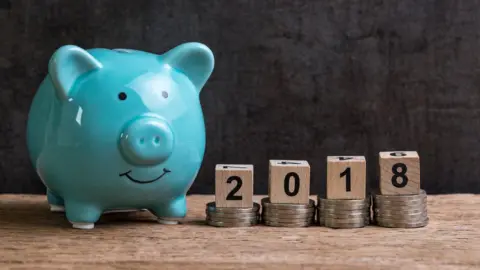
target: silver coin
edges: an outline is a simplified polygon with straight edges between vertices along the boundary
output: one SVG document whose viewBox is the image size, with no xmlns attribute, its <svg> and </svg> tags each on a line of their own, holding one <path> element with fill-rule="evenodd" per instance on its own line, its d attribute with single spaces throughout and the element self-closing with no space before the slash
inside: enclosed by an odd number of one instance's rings
<svg viewBox="0 0 480 270">
<path fill-rule="evenodd" d="M 377 195 L 372 201 L 372 203 L 379 202 L 388 203 L 392 203 L 399 202 L 397 203 L 405 202 L 409 202 L 428 201 L 428 199 L 427 195 L 399 195 L 387 197 L 383 197 L 383 195 Z"/>
<path fill-rule="evenodd" d="M 214 212 L 233 213 L 252 212 L 258 212 L 260 208 L 260 205 L 257 203 L 253 203 L 252 207 L 250 208 L 230 207 L 222 207 L 220 208 L 215 206 L 215 202 L 211 202 L 207 204 L 207 211 L 210 212 Z"/>
<path fill-rule="evenodd" d="M 370 211 L 369 207 L 364 209 L 355 209 L 351 210 L 341 209 L 340 210 L 336 209 L 319 209 L 320 213 L 333 214 L 348 214 L 365 213 L 369 213 Z"/>
<path fill-rule="evenodd" d="M 220 221 L 206 220 L 207 224 L 212 226 L 219 227 L 249 227 L 253 225 L 255 225 L 257 224 L 256 220 L 255 222 L 247 221 L 249 222 L 226 222 Z"/>
<path fill-rule="evenodd" d="M 319 205 L 320 206 L 326 207 L 331 206 L 337 207 L 341 206 L 346 207 L 352 207 L 356 208 L 368 205 L 370 205 L 370 200 L 364 199 L 328 199 L 320 198 Z"/>
<path fill-rule="evenodd" d="M 374 219 L 378 221 L 381 220 L 381 221 L 392 222 L 410 222 L 423 220 L 429 217 L 428 216 L 427 214 L 418 214 L 420 215 L 410 216 L 374 216 Z"/>
<path fill-rule="evenodd" d="M 420 200 L 426 198 L 427 195 L 425 191 L 422 189 L 419 194 L 398 194 L 392 195 L 374 194 L 373 197 L 374 201 L 401 201 L 416 200 Z"/>
<path fill-rule="evenodd" d="M 215 221 L 220 221 L 231 222 L 242 221 L 240 222 L 247 221 L 251 221 L 258 220 L 259 218 L 259 216 L 245 217 L 241 218 L 229 217 L 230 218 L 222 217 L 217 217 L 209 216 L 207 215 L 206 219 L 207 219 Z"/>
<path fill-rule="evenodd" d="M 363 217 L 367 216 L 367 213 L 363 211 L 363 212 L 345 213 L 335 213 L 325 212 L 321 213 L 321 216 L 329 218 L 341 218 L 339 219 L 352 218 Z"/>
<path fill-rule="evenodd" d="M 264 221 L 264 224 L 268 226 L 279 227 L 306 227 L 311 225 L 313 223 L 310 221 L 301 222 L 293 223 L 286 223 L 271 221 Z"/>
<path fill-rule="evenodd" d="M 340 223 L 333 221 L 329 221 L 328 220 L 329 224 L 335 224 L 339 225 L 348 224 L 360 224 L 369 225 L 371 221 L 369 219 L 365 219 L 362 223 L 362 221 L 360 221 L 352 223 Z M 318 223 L 321 226 L 326 226 L 325 224 L 325 220 L 319 220 Z M 334 225 L 330 225 L 332 226 Z"/>
<path fill-rule="evenodd" d="M 264 220 L 274 221 L 283 222 L 298 222 L 302 221 L 315 220 L 314 216 L 302 218 L 298 218 L 292 219 L 292 218 L 274 217 L 268 217 L 262 216 L 261 219 Z"/>
<path fill-rule="evenodd" d="M 210 212 L 206 211 L 206 215 L 213 217 L 224 218 L 230 219 L 233 218 L 245 218 L 254 217 L 259 215 L 259 213 L 251 212 L 229 213 L 231 212 L 224 213 L 226 212 Z"/>
<path fill-rule="evenodd" d="M 297 223 L 314 221 L 314 217 L 312 216 L 313 217 L 295 219 L 274 217 L 262 217 L 262 220 L 265 221 L 269 221 L 283 223 Z"/>
<path fill-rule="evenodd" d="M 291 214 L 305 214 L 313 212 L 317 209 L 312 207 L 311 208 L 299 209 L 281 209 L 275 208 L 263 207 L 262 212 L 265 213 L 272 213 Z"/>
<path fill-rule="evenodd" d="M 353 224 L 353 226 L 350 224 L 336 224 L 337 227 L 342 228 L 342 227 L 349 228 L 354 228 L 355 226 L 360 227 L 362 227 L 366 226 L 370 224 L 374 224 L 369 220 L 365 220 L 365 221 L 363 225 L 364 226 L 360 226 L 362 225 L 361 223 L 357 224 Z M 318 220 L 317 225 L 320 226 L 325 226 L 325 222 L 322 220 Z"/>
<path fill-rule="evenodd" d="M 238 220 L 242 221 L 243 220 L 252 220 L 259 219 L 260 217 L 260 215 L 255 215 L 248 217 L 234 217 L 216 216 L 206 215 L 206 218 L 209 219 L 221 221 L 226 220 L 224 221 L 228 221 L 233 220 L 233 221 Z"/>
<path fill-rule="evenodd" d="M 409 208 L 401 209 L 381 208 L 374 208 L 372 212 L 375 213 L 380 213 L 393 215 L 404 214 L 413 214 L 423 212 L 427 212 L 427 208 L 425 207 L 423 208 Z"/>
<path fill-rule="evenodd" d="M 373 212 L 374 214 L 378 214 L 394 216 L 399 215 L 414 215 L 419 213 L 423 213 L 427 212 L 427 209 L 426 208 L 423 208 L 419 209 L 412 209 L 404 210 L 386 209 L 374 209 Z"/>
<path fill-rule="evenodd" d="M 220 220 L 246 220 L 250 219 L 259 218 L 260 216 L 261 215 L 257 213 L 252 215 L 246 216 L 231 216 L 215 215 L 218 213 L 209 213 L 211 214 L 207 214 L 206 217 L 215 219 Z"/>
<path fill-rule="evenodd" d="M 412 214 L 424 212 L 427 212 L 427 208 L 425 207 L 422 208 L 406 208 L 402 209 L 388 208 L 374 208 L 372 212 L 375 214 L 376 213 L 380 213 L 389 215 L 393 215 Z"/>
<path fill-rule="evenodd" d="M 341 211 L 346 211 L 363 210 L 370 209 L 370 207 L 372 206 L 363 204 L 365 205 L 357 204 L 359 205 L 319 205 L 318 208 L 322 210 Z"/>
<path fill-rule="evenodd" d="M 365 224 L 359 223 L 357 224 L 324 224 L 320 225 L 322 226 L 335 229 L 349 229 L 362 228 L 370 224 Z"/>
<path fill-rule="evenodd" d="M 277 209 L 303 209 L 314 208 L 315 206 L 315 201 L 311 199 L 309 199 L 309 203 L 307 204 L 300 204 L 280 203 L 271 203 L 269 198 L 268 197 L 261 199 L 261 203 L 264 208 Z"/>
<path fill-rule="evenodd" d="M 413 213 L 427 210 L 427 206 L 425 205 L 421 206 L 415 207 L 374 207 L 372 212 L 379 212 L 404 213 Z"/>
<path fill-rule="evenodd" d="M 285 215 L 267 214 L 261 214 L 262 218 L 268 218 L 285 219 L 297 220 L 300 219 L 307 219 L 312 218 L 315 216 L 313 212 L 312 214 L 304 215 Z"/>
<path fill-rule="evenodd" d="M 416 220 L 428 217 L 427 213 L 420 213 L 416 215 L 409 215 L 403 216 L 405 215 L 392 216 L 374 215 L 374 219 L 392 220 L 401 221 L 412 220 Z"/>
<path fill-rule="evenodd" d="M 375 199 L 373 202 L 374 205 L 392 205 L 390 204 L 397 205 L 411 205 L 422 204 L 426 204 L 428 201 L 427 197 L 422 197 L 424 198 L 413 199 L 409 199 L 399 200 L 401 199 L 393 200 L 387 200 Z"/>
<path fill-rule="evenodd" d="M 423 227 L 427 226 L 429 222 L 429 218 L 427 218 L 425 219 L 420 221 L 414 222 L 396 222 L 386 221 L 376 220 L 376 225 L 384 227 L 395 228 L 416 228 Z"/>
<path fill-rule="evenodd" d="M 317 216 L 318 219 L 329 218 L 343 219 L 356 218 L 370 218 L 370 213 L 366 213 L 358 215 L 342 215 L 328 214 L 320 213 L 322 214 L 318 215 Z"/>
<path fill-rule="evenodd" d="M 370 209 L 371 207 L 371 205 L 363 204 L 365 205 L 349 205 L 351 206 L 345 205 L 320 205 L 319 204 L 318 209 L 322 209 L 340 211 L 354 211 Z"/>
<path fill-rule="evenodd" d="M 416 201 L 397 201 L 393 202 L 389 201 L 375 201 L 373 204 L 374 207 L 396 207 L 400 208 L 409 207 L 416 207 L 424 205 L 427 205 L 427 200 L 420 200 Z"/>
<path fill-rule="evenodd" d="M 328 217 L 326 218 L 322 216 L 318 218 L 318 222 L 322 222 L 323 223 L 326 219 L 333 220 L 340 220 L 340 222 L 343 220 L 349 220 L 347 219 L 342 219 L 328 218 Z M 370 221 L 370 217 L 368 216 L 366 216 L 362 218 L 356 218 L 352 220 L 355 220 L 355 222 L 362 220 L 365 222 L 369 222 Z"/>
<path fill-rule="evenodd" d="M 274 213 L 293 214 L 307 214 L 315 211 L 317 209 L 314 207 L 302 209 L 280 209 L 276 208 L 264 207 L 262 210 L 262 212 Z"/>
<path fill-rule="evenodd" d="M 411 208 L 401 209 L 381 208 L 375 208 L 373 209 L 373 213 L 379 213 L 395 215 L 402 214 L 413 214 L 417 213 L 426 212 L 428 211 L 426 207 L 421 207 L 423 208 Z"/>
<path fill-rule="evenodd" d="M 340 223 L 352 223 L 363 222 L 367 219 L 364 217 L 349 218 L 345 218 L 327 217 L 323 217 L 324 222 L 325 221 L 329 220 L 330 221 L 334 221 Z"/>
<path fill-rule="evenodd" d="M 263 219 L 261 220 L 265 220 L 277 222 L 283 222 L 287 223 L 292 222 L 292 223 L 297 222 L 308 221 L 313 220 L 313 216 L 309 217 L 297 218 L 279 217 L 276 217 L 266 216 L 261 218 Z"/>
<path fill-rule="evenodd" d="M 323 223 L 325 225 L 323 226 L 334 228 L 355 228 L 364 227 L 366 224 L 365 220 L 361 219 L 354 222 L 340 222 L 337 220 L 333 220 L 325 219 Z"/>
</svg>

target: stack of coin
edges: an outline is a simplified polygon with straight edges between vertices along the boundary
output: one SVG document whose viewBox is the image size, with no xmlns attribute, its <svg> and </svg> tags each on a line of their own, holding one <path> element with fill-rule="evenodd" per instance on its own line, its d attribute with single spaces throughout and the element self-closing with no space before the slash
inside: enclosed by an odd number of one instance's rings
<svg viewBox="0 0 480 270">
<path fill-rule="evenodd" d="M 327 199 L 318 197 L 318 222 L 320 226 L 324 226 L 332 228 L 342 229 L 353 228 L 360 228 L 370 224 L 370 213 L 371 199 L 368 195 L 366 199 Z"/>
<path fill-rule="evenodd" d="M 206 220 L 207 224 L 212 226 L 219 227 L 247 227 L 258 224 L 260 216 L 259 214 L 260 206 L 258 203 L 253 203 L 253 207 L 249 208 L 225 207 L 216 207 L 215 202 L 211 202 L 206 205 Z"/>
<path fill-rule="evenodd" d="M 429 219 L 427 213 L 427 193 L 422 189 L 419 194 L 407 195 L 386 195 L 374 194 L 374 221 L 378 226 L 393 228 L 415 228 L 427 226 Z"/>
<path fill-rule="evenodd" d="M 264 224 L 268 226 L 281 227 L 306 227 L 314 223 L 315 217 L 315 202 L 310 199 L 308 204 L 279 203 L 271 203 L 268 197 L 263 199 L 262 200 L 262 220 Z"/>
</svg>

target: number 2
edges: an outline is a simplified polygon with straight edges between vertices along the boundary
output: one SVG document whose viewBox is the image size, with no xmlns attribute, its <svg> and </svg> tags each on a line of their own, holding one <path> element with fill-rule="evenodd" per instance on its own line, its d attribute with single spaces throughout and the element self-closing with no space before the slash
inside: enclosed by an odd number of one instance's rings
<svg viewBox="0 0 480 270">
<path fill-rule="evenodd" d="M 351 171 L 350 167 L 348 167 L 340 174 L 340 178 L 344 177 L 345 175 L 346 183 L 346 192 L 351 192 Z"/>
<path fill-rule="evenodd" d="M 234 181 L 236 182 L 236 186 L 229 192 L 226 198 L 226 200 L 242 200 L 242 195 L 235 195 L 240 189 L 243 183 L 241 178 L 237 176 L 232 176 L 227 179 L 227 183 L 229 184 L 233 182 Z"/>
</svg>

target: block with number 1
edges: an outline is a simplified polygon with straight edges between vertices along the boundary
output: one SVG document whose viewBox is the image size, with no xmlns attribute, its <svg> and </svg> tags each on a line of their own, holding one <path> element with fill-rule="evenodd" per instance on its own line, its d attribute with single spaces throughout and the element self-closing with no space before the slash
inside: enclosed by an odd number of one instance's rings
<svg viewBox="0 0 480 270">
<path fill-rule="evenodd" d="M 327 156 L 327 190 L 326 195 L 327 199 L 364 199 L 366 195 L 366 161 L 364 156 Z"/>
<path fill-rule="evenodd" d="M 216 164 L 215 179 L 215 201 L 216 207 L 241 207 L 243 208 L 252 207 L 253 203 L 253 165 L 231 164 Z"/>
</svg>

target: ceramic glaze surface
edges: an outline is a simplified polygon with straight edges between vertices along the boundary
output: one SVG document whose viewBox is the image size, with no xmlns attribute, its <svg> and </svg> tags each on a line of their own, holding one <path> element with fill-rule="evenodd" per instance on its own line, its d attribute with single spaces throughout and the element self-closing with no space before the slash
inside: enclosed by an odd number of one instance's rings
<svg viewBox="0 0 480 270">
<path fill-rule="evenodd" d="M 205 147 L 205 129 L 199 94 L 214 69 L 213 53 L 205 45 L 198 43 L 185 43 L 161 55 L 126 49 L 93 49 L 87 50 L 71 45 L 61 47 L 52 55 L 48 68 L 48 75 L 41 84 L 31 105 L 27 129 L 27 142 L 32 162 L 48 191 L 48 200 L 53 209 L 65 209 L 67 219 L 77 228 L 91 228 L 103 212 L 115 209 L 148 209 L 161 220 L 173 220 L 184 217 L 186 213 L 185 195 L 193 182 L 202 163 Z"/>
</svg>

